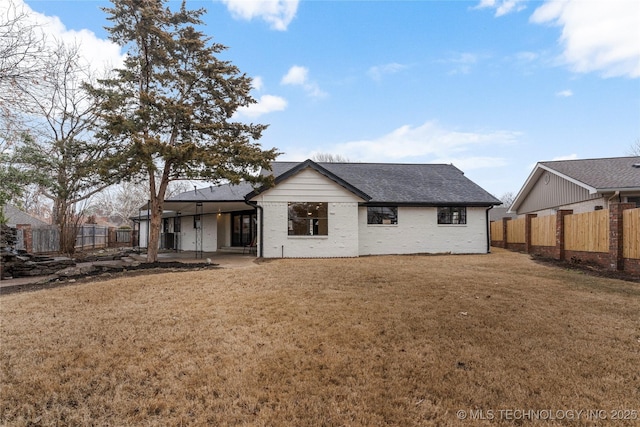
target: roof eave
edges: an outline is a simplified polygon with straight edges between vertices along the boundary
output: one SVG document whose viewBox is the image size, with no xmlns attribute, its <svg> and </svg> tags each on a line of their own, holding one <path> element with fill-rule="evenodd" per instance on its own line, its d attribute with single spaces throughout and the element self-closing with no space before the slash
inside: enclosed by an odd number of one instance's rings
<svg viewBox="0 0 640 427">
<path fill-rule="evenodd" d="M 392 202 L 372 201 L 368 201 L 360 204 L 363 206 L 388 206 L 411 207 L 443 207 L 447 206 L 466 207 L 485 207 L 501 205 L 503 203 L 499 201 L 495 202 L 480 202 L 476 201 L 470 202 L 456 202 L 440 201 L 418 202 Z"/>
<path fill-rule="evenodd" d="M 621 192 L 640 192 L 640 187 L 613 187 L 609 188 L 598 188 L 596 192 L 600 194 L 609 193 L 614 193 L 618 191 Z"/>
</svg>

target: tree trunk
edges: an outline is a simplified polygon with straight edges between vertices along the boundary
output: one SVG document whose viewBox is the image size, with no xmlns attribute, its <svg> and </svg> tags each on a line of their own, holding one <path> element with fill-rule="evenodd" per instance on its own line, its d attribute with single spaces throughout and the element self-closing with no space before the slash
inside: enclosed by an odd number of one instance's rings
<svg viewBox="0 0 640 427">
<path fill-rule="evenodd" d="M 156 262 L 158 259 L 159 242 L 163 209 L 163 198 L 159 197 L 154 194 L 152 197 L 150 206 L 151 212 L 150 218 L 149 241 L 147 251 L 147 262 Z"/>
<path fill-rule="evenodd" d="M 150 175 L 150 208 L 151 212 L 149 236 L 149 244 L 147 250 L 147 262 L 156 262 L 158 258 L 159 241 L 162 221 L 162 216 L 164 208 L 164 200 L 167 188 L 170 181 L 169 176 L 170 165 L 166 164 L 165 165 L 164 171 L 160 179 L 160 184 L 156 192 L 156 179 L 152 172 Z"/>
</svg>

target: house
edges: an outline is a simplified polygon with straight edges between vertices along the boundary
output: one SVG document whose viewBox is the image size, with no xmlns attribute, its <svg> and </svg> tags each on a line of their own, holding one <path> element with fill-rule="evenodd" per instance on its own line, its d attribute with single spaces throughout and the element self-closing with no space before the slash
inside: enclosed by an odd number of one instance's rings
<svg viewBox="0 0 640 427">
<path fill-rule="evenodd" d="M 510 211 L 508 206 L 504 207 L 495 207 L 489 211 L 489 221 L 500 221 L 504 218 L 517 219 L 517 214 Z"/>
<path fill-rule="evenodd" d="M 3 206 L 3 214 L 7 221 L 6 224 L 12 227 L 14 227 L 19 224 L 24 225 L 30 225 L 35 227 L 40 226 L 46 226 L 50 224 L 24 212 L 15 206 L 11 204 L 7 204 Z"/>
<path fill-rule="evenodd" d="M 11 228 L 15 228 L 15 249 L 24 250 L 28 252 L 33 252 L 33 240 L 32 229 L 37 228 L 48 227 L 49 224 L 31 215 L 30 215 L 11 204 L 5 204 L 2 208 L 3 215 L 6 220 L 6 225 Z"/>
<path fill-rule="evenodd" d="M 627 157 L 605 158 L 574 160 L 548 161 L 537 163 L 513 202 L 510 211 L 519 215 L 526 214 L 549 215 L 560 209 L 571 209 L 575 214 L 608 208 L 610 202 L 621 202 L 634 203 L 640 207 L 640 156 Z"/>
<path fill-rule="evenodd" d="M 452 165 L 437 164 L 319 163 L 308 160 L 302 162 L 272 162 L 270 171 L 262 172 L 274 176 L 274 186 L 255 188 L 246 183 L 196 189 L 166 200 L 161 243 L 166 248 L 181 250 L 214 251 L 245 247 L 255 244 L 258 256 L 269 258 L 282 257 L 354 257 L 366 255 L 428 253 L 485 253 L 489 252 L 488 211 L 501 202 L 464 176 L 463 172 Z M 140 215 L 140 243 L 144 248 L 148 231 L 144 215 Z"/>
</svg>

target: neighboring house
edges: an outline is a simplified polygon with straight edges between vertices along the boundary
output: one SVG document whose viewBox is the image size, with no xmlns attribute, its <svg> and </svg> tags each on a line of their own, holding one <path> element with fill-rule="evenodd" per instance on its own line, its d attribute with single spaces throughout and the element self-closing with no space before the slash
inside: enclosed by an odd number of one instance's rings
<svg viewBox="0 0 640 427">
<path fill-rule="evenodd" d="M 509 211 L 509 206 L 506 207 L 495 207 L 489 211 L 489 221 L 500 221 L 504 218 L 516 219 L 518 215 Z"/>
<path fill-rule="evenodd" d="M 537 214 L 541 216 L 549 215 L 560 209 L 571 209 L 575 213 L 579 213 L 608 208 L 610 202 L 631 202 L 640 207 L 640 156 L 628 157 L 551 161 L 537 163 L 511 206 L 510 211 L 519 214 Z"/>
<path fill-rule="evenodd" d="M 256 244 L 258 257 L 350 257 L 379 254 L 446 253 L 485 253 L 489 252 L 488 211 L 501 202 L 464 176 L 463 172 L 451 165 L 425 164 L 317 163 L 307 159 L 303 162 L 272 162 L 272 171 L 263 172 L 274 176 L 274 186 L 254 189 L 248 184 L 218 186 L 186 192 L 165 201 L 162 247 L 180 250 L 213 251 Z M 143 214 L 139 215 L 141 247 L 147 240 L 147 220 Z"/>
<path fill-rule="evenodd" d="M 34 227 L 41 226 L 45 226 L 50 225 L 45 222 L 24 212 L 13 205 L 9 204 L 5 204 L 3 208 L 3 212 L 4 216 L 7 220 L 7 225 L 14 227 L 19 224 L 28 224 Z"/>
</svg>

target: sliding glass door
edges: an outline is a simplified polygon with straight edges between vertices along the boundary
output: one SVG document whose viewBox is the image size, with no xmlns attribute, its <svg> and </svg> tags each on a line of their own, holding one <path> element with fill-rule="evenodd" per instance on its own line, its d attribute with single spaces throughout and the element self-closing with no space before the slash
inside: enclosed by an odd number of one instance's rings
<svg viewBox="0 0 640 427">
<path fill-rule="evenodd" d="M 257 228 L 256 223 L 256 215 L 255 211 L 244 211 L 242 212 L 236 212 L 232 213 L 232 246 L 242 247 L 251 244 L 254 240 L 256 236 L 256 232 Z"/>
</svg>

